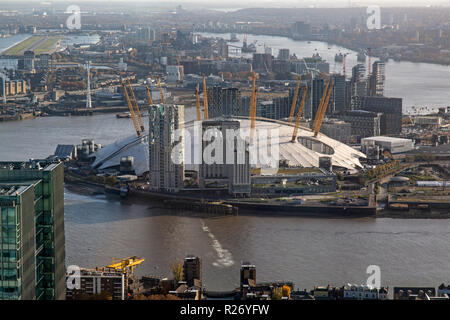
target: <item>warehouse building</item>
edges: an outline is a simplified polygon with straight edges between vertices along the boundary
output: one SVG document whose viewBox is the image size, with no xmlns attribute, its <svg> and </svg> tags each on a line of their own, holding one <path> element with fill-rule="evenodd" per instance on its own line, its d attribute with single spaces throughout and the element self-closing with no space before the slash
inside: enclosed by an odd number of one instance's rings
<svg viewBox="0 0 450 320">
<path fill-rule="evenodd" d="M 395 154 L 402 153 L 412 151 L 414 148 L 414 144 L 413 140 L 409 139 L 397 138 L 393 137 L 381 136 L 371 137 L 365 138 L 361 140 L 361 146 L 362 150 L 366 150 L 369 147 L 373 146 L 374 144 L 380 147 L 381 150 L 388 150 L 391 154 Z"/>
</svg>

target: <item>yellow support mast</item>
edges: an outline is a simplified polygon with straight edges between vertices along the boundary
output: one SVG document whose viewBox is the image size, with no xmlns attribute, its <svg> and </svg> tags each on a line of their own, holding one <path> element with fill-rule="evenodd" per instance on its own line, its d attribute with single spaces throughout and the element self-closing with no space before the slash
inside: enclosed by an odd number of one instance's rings
<svg viewBox="0 0 450 320">
<path fill-rule="evenodd" d="M 132 101 L 134 105 L 135 113 L 137 117 L 137 119 L 141 129 L 141 133 L 145 131 L 145 129 L 141 115 L 137 102 L 133 89 L 129 80 L 128 78 L 127 80 L 128 88 L 129 88 L 131 95 Z"/>
<path fill-rule="evenodd" d="M 289 123 L 292 123 L 295 112 L 295 110 L 298 98 L 298 93 L 299 93 L 301 77 L 299 75 L 297 82 L 296 91 L 295 89 L 294 99 L 293 99 L 291 108 L 289 118 Z"/>
<path fill-rule="evenodd" d="M 203 96 L 204 106 L 204 119 L 209 119 L 208 104 L 207 94 L 206 79 L 204 74 L 203 77 L 203 92 L 204 98 Z"/>
<path fill-rule="evenodd" d="M 318 122 L 319 116 L 320 112 L 321 114 L 321 108 L 322 110 L 323 106 L 327 93 L 330 84 L 330 80 L 328 80 L 322 96 L 316 113 L 316 116 L 313 123 L 313 129 L 314 131 L 316 127 Z"/>
<path fill-rule="evenodd" d="M 295 142 L 297 138 L 297 135 L 299 127 L 302 114 L 306 99 L 308 92 L 308 88 L 306 85 L 303 89 L 302 98 L 299 108 L 296 118 L 295 125 L 293 132 L 292 138 L 291 142 Z"/>
<path fill-rule="evenodd" d="M 148 85 L 146 85 L 147 95 L 149 105 L 151 106 L 153 105 L 153 101 L 151 95 L 151 91 Z"/>
<path fill-rule="evenodd" d="M 122 80 L 122 84 L 124 91 L 124 93 L 127 103 L 130 113 L 136 132 L 138 136 L 141 136 L 141 133 L 138 122 L 137 123 L 136 117 L 134 113 L 133 107 L 132 105 L 128 94 L 126 85 L 124 80 Z"/>
<path fill-rule="evenodd" d="M 197 85 L 195 94 L 196 96 L 196 106 L 197 116 L 197 120 L 200 121 L 202 120 L 201 111 L 199 95 L 199 88 Z"/>
<path fill-rule="evenodd" d="M 321 126 L 323 122 L 323 120 L 325 116 L 326 110 L 330 100 L 334 85 L 334 83 L 333 81 L 330 85 L 328 94 L 327 95 L 326 99 L 323 106 L 322 111 L 315 130 L 314 131 L 314 137 L 318 137 L 317 136 L 320 131 Z"/>
<path fill-rule="evenodd" d="M 160 79 L 158 76 L 158 86 L 160 94 L 161 103 L 164 104 L 165 104 L 165 100 L 163 92 L 161 85 Z"/>
<path fill-rule="evenodd" d="M 250 105 L 250 113 L 251 125 L 250 140 L 250 144 L 254 143 L 253 142 L 254 133 L 255 129 L 256 115 L 257 96 L 256 81 L 256 75 L 254 72 L 253 76 L 252 93 Z"/>
</svg>

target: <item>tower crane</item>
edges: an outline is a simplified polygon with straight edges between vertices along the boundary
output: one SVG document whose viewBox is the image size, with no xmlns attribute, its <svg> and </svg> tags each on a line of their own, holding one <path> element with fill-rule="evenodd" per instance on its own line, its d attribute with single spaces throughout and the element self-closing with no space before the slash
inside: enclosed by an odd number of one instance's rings
<svg viewBox="0 0 450 320">
<path fill-rule="evenodd" d="M 120 271 L 125 274 L 129 272 L 129 273 L 133 273 L 135 267 L 139 265 L 145 261 L 145 259 L 144 258 L 140 258 L 136 256 L 132 256 L 122 259 L 113 259 L 112 264 L 111 264 L 105 267 L 107 268 L 111 268 Z"/>
<path fill-rule="evenodd" d="M 302 98 L 299 108 L 296 118 L 295 124 L 292 137 L 291 142 L 295 142 L 296 140 L 302 114 L 304 106 L 308 92 L 308 88 L 306 85 L 303 89 Z"/>
<path fill-rule="evenodd" d="M 160 95 L 161 103 L 164 104 L 165 104 L 165 100 L 163 92 L 161 85 L 160 79 L 158 76 L 158 86 Z"/>
<path fill-rule="evenodd" d="M 145 131 L 145 129 L 141 115 L 134 92 L 130 82 L 128 78 L 127 80 L 128 88 L 129 88 L 131 95 L 132 102 L 134 106 L 134 111 L 141 129 L 141 133 Z"/>
<path fill-rule="evenodd" d="M 130 113 L 136 132 L 139 137 L 141 136 L 141 131 L 135 115 L 128 93 L 126 85 L 124 80 L 122 80 L 122 84 L 124 91 L 124 93 L 127 103 Z"/>
<path fill-rule="evenodd" d="M 199 86 L 196 87 L 196 93 L 195 91 L 196 97 L 196 106 L 197 116 L 197 120 L 200 121 L 202 120 L 201 113 L 200 103 L 199 94 Z"/>
<path fill-rule="evenodd" d="M 204 119 L 209 119 L 208 106 L 207 92 L 206 81 L 205 75 L 203 75 L 203 93 L 204 111 Z"/>
<path fill-rule="evenodd" d="M 299 76 L 297 82 L 296 90 L 295 91 L 294 98 L 292 102 L 289 118 L 289 123 L 291 123 L 293 119 L 297 102 L 298 98 L 298 95 L 300 87 L 301 76 Z"/>
</svg>

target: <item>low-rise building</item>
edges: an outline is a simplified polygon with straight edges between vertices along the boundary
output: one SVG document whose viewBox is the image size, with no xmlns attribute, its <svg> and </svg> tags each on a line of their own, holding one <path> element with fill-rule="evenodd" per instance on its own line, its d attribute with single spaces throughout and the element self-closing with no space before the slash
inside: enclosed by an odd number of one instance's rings
<svg viewBox="0 0 450 320">
<path fill-rule="evenodd" d="M 382 113 L 373 112 L 361 110 L 352 110 L 350 111 L 346 111 L 341 117 L 342 120 L 351 124 L 351 134 L 359 138 L 363 138 L 373 136 L 377 136 L 381 134 L 381 123 Z"/>
<path fill-rule="evenodd" d="M 102 295 L 110 297 L 113 300 L 125 300 L 127 296 L 127 292 L 128 278 L 126 274 L 117 270 L 109 268 L 98 268 L 92 269 L 82 268 L 80 271 L 80 277 L 77 288 L 74 282 L 74 288 L 68 288 L 66 291 L 66 300 L 73 300 L 84 299 L 93 295 Z M 69 280 L 71 275 L 67 275 L 67 280 Z"/>
<path fill-rule="evenodd" d="M 431 300 L 431 298 L 436 296 L 436 288 L 432 287 L 394 287 L 394 297 L 393 295 L 394 300 Z"/>
<path fill-rule="evenodd" d="M 383 288 L 379 289 L 363 285 L 353 285 L 349 284 L 344 286 L 342 290 L 343 292 L 343 299 L 362 300 L 370 300 L 387 299 L 387 295 L 388 291 L 387 288 Z"/>
<path fill-rule="evenodd" d="M 386 150 L 393 154 L 403 153 L 411 151 L 414 149 L 414 144 L 413 140 L 409 139 L 398 138 L 385 136 L 372 136 L 374 137 L 369 137 L 361 139 L 361 147 L 363 151 L 374 144 L 379 146 L 381 150 Z"/>
</svg>

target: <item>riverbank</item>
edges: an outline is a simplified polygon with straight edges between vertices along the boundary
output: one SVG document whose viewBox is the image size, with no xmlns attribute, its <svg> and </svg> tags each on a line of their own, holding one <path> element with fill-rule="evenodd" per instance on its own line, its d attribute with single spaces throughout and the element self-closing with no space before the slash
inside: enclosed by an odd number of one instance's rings
<svg viewBox="0 0 450 320">
<path fill-rule="evenodd" d="M 153 203 L 157 202 L 163 208 L 201 213 L 221 214 L 225 215 L 230 214 L 239 214 L 253 216 L 303 217 L 322 218 L 357 218 L 366 217 L 381 218 L 404 219 L 450 219 L 450 212 L 443 210 L 422 210 L 418 209 L 404 210 L 378 210 L 374 207 L 368 206 L 338 206 L 316 205 L 289 205 L 270 203 L 253 202 L 248 199 L 243 200 L 235 199 L 225 199 L 221 201 L 212 198 L 175 194 L 170 194 L 130 189 L 129 193 L 127 197 L 127 202 L 137 201 L 141 203 Z M 76 187 L 73 190 L 82 194 L 88 194 L 92 195 L 103 194 L 113 194 L 118 195 L 120 192 L 120 188 L 97 183 L 68 174 L 65 174 L 65 180 L 66 184 Z"/>
</svg>

